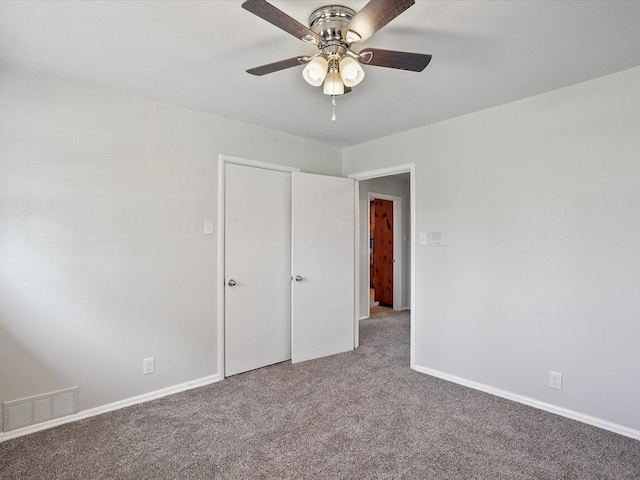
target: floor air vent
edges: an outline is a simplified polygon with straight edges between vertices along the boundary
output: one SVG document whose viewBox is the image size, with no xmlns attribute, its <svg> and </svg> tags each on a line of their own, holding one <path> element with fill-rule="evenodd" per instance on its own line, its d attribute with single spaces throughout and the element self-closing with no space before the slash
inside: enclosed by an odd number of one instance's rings
<svg viewBox="0 0 640 480">
<path fill-rule="evenodd" d="M 75 387 L 67 389 L 22 399 L 3 403 L 4 432 L 30 426 L 36 424 L 55 419 L 69 415 L 78 413 L 78 387 Z"/>
</svg>

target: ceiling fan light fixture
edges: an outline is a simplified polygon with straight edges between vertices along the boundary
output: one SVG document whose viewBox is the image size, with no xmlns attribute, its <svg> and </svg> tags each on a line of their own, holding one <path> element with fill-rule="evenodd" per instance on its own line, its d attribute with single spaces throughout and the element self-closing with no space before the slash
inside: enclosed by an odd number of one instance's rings
<svg viewBox="0 0 640 480">
<path fill-rule="evenodd" d="M 332 96 L 344 94 L 344 85 L 342 79 L 340 75 L 336 70 L 328 72 L 324 81 L 323 93 L 327 95 L 332 95 Z"/>
<path fill-rule="evenodd" d="M 319 56 L 310 62 L 306 65 L 303 71 L 303 77 L 310 85 L 314 86 L 318 86 L 322 85 L 327 75 L 328 69 L 328 64 L 327 60 L 323 57 Z"/>
<path fill-rule="evenodd" d="M 345 86 L 350 87 L 356 86 L 363 80 L 364 76 L 364 72 L 363 70 L 356 60 L 346 55 L 339 63 L 339 67 L 340 75 Z"/>
</svg>

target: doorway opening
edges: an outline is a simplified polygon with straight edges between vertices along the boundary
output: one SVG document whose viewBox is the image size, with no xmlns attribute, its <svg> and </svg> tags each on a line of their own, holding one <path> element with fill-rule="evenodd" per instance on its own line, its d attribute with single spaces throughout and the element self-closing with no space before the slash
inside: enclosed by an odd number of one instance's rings
<svg viewBox="0 0 640 480">
<path fill-rule="evenodd" d="M 356 275 L 356 323 L 378 313 L 379 309 L 385 309 L 389 312 L 401 310 L 410 310 L 410 367 L 415 365 L 415 267 L 415 163 L 351 174 L 347 177 L 357 180 L 358 216 L 356 255 L 357 262 Z M 392 283 L 389 287 L 395 297 L 392 302 L 387 299 L 384 303 L 393 305 L 389 307 L 382 306 L 375 293 L 376 274 L 375 270 L 375 231 L 372 244 L 370 234 L 371 222 L 371 201 L 377 199 L 393 201 L 393 221 L 388 212 L 384 221 L 394 225 L 393 232 L 393 270 Z M 371 290 L 374 286 L 374 298 L 371 302 Z M 374 259 L 374 270 L 371 266 L 372 255 Z"/>
<path fill-rule="evenodd" d="M 409 180 L 408 175 L 395 175 L 380 179 L 374 179 L 364 182 L 361 186 L 368 189 L 369 225 L 368 233 L 369 261 L 369 285 L 372 296 L 369 303 L 370 308 L 369 317 L 373 307 L 389 308 L 397 311 L 407 309 L 407 305 L 402 305 L 405 299 L 403 293 L 406 288 L 406 281 L 404 277 L 407 235 L 403 233 L 403 206 L 403 197 L 405 197 L 404 205 L 408 205 L 409 189 Z M 380 193 L 379 190 L 392 191 L 395 195 L 387 193 Z"/>
</svg>

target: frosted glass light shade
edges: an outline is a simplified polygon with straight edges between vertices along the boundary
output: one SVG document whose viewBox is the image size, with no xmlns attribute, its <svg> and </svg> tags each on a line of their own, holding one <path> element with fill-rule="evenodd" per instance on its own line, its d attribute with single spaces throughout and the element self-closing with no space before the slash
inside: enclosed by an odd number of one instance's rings
<svg viewBox="0 0 640 480">
<path fill-rule="evenodd" d="M 340 75 L 345 86 L 352 87 L 360 83 L 364 77 L 364 72 L 363 70 L 356 60 L 350 57 L 344 57 L 340 62 L 339 67 Z"/>
<path fill-rule="evenodd" d="M 303 71 L 303 77 L 307 82 L 313 86 L 320 86 L 323 82 L 327 75 L 328 67 L 328 63 L 326 59 L 322 57 L 317 57 L 306 65 Z"/>
<path fill-rule="evenodd" d="M 341 77 L 339 73 L 334 71 L 327 73 L 326 77 L 324 82 L 323 93 L 327 95 L 340 95 L 344 94 L 344 85 Z"/>
</svg>

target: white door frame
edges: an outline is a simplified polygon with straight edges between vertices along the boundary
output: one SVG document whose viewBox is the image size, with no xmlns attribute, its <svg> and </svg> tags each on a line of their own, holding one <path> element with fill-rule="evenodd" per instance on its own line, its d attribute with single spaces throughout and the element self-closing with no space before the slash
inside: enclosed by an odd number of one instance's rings
<svg viewBox="0 0 640 480">
<path fill-rule="evenodd" d="M 218 307 L 217 311 L 218 321 L 217 329 L 218 343 L 217 341 L 218 348 L 217 365 L 219 378 L 225 378 L 225 334 L 225 275 L 225 211 L 226 191 L 225 187 L 226 183 L 226 164 L 230 163 L 252 167 L 285 172 L 300 172 L 300 168 L 247 159 L 220 154 L 218 161 L 218 252 L 217 287 Z"/>
<path fill-rule="evenodd" d="M 415 246 L 416 212 L 415 203 L 415 163 L 411 163 L 384 168 L 356 173 L 347 176 L 357 181 L 365 180 L 404 173 L 410 173 L 410 196 L 409 200 L 410 208 L 410 314 L 410 367 L 414 369 L 415 363 L 415 319 L 416 315 L 415 306 L 415 261 L 416 257 Z M 360 275 L 360 269 L 356 268 L 355 274 L 356 284 L 356 314 L 355 323 L 357 332 L 359 322 L 359 315 Z M 359 227 L 356 230 L 356 247 L 355 258 L 360 259 L 360 250 Z M 357 209 L 356 225 L 360 225 L 360 216 L 361 212 Z M 359 190 L 357 182 L 356 184 L 356 194 Z M 358 196 L 356 195 L 356 206 L 358 203 Z"/>
<path fill-rule="evenodd" d="M 368 218 L 370 218 L 370 202 L 374 199 L 380 199 L 393 201 L 393 297 L 393 310 L 397 311 L 402 310 L 402 282 L 403 268 L 402 243 L 402 198 L 398 196 L 394 195 L 371 192 L 368 192 L 368 197 L 367 210 Z M 370 317 L 370 304 L 367 304 L 367 317 Z M 368 269 L 368 282 L 370 285 L 370 269 Z M 370 223 L 369 224 L 369 238 L 371 238 Z"/>
</svg>

